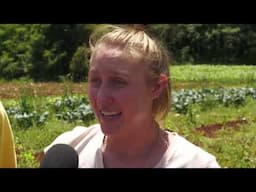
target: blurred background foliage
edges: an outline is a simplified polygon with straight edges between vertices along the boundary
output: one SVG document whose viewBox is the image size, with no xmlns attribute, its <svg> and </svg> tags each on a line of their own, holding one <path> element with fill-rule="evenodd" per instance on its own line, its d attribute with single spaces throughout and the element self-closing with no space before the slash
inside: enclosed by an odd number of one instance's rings
<svg viewBox="0 0 256 192">
<path fill-rule="evenodd" d="M 62 76 L 67 77 L 76 82 L 85 81 L 88 68 L 89 57 L 88 52 L 89 36 L 96 30 L 103 32 L 108 29 L 102 24 L 0 24 L 0 79 L 10 80 L 20 78 L 27 78 L 36 81 L 60 81 Z M 168 49 L 171 55 L 171 63 L 176 65 L 189 63 L 190 64 L 220 64 L 231 65 L 235 64 L 246 65 L 256 65 L 256 24 L 148 24 L 145 30 L 161 41 Z"/>
</svg>

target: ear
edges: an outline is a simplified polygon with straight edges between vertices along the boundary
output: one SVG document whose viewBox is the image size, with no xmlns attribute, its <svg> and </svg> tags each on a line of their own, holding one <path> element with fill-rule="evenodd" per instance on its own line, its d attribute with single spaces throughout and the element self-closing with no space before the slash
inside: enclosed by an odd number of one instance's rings
<svg viewBox="0 0 256 192">
<path fill-rule="evenodd" d="M 159 97 L 163 91 L 168 85 L 168 77 L 164 74 L 160 74 L 157 82 L 154 86 L 152 90 L 152 98 L 155 99 Z"/>
</svg>

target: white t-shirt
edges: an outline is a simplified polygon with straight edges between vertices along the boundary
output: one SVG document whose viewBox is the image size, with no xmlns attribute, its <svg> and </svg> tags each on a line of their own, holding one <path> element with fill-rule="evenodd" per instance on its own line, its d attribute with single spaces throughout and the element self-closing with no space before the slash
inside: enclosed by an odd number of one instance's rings
<svg viewBox="0 0 256 192">
<path fill-rule="evenodd" d="M 56 144 L 67 144 L 73 147 L 77 152 L 79 156 L 79 168 L 104 168 L 102 152 L 102 147 L 104 136 L 98 123 L 89 127 L 84 127 L 80 126 L 76 127 L 72 130 L 64 133 L 60 135 L 48 146 L 44 150 L 45 153 L 51 147 Z M 156 164 L 154 168 L 219 168 L 220 166 L 217 162 L 214 156 L 188 141 L 184 138 L 176 133 L 167 131 L 172 136 L 168 138 L 171 139 L 170 144 L 160 161 Z"/>
</svg>

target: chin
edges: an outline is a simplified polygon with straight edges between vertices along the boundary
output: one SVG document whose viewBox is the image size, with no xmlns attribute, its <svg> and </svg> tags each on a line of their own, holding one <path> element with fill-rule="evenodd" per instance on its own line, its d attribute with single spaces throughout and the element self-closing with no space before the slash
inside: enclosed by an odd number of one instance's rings
<svg viewBox="0 0 256 192">
<path fill-rule="evenodd" d="M 116 134 L 118 131 L 119 130 L 119 126 L 113 125 L 105 125 L 101 124 L 101 129 L 105 136 L 106 135 L 107 136 Z"/>
</svg>

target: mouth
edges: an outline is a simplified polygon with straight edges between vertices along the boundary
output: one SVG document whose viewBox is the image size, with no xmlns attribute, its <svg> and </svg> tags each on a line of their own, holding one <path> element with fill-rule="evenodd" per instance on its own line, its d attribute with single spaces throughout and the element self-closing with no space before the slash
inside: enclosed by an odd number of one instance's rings
<svg viewBox="0 0 256 192">
<path fill-rule="evenodd" d="M 121 116 L 122 112 L 117 111 L 113 111 L 109 112 L 111 111 L 106 111 L 100 110 L 100 113 L 104 120 L 105 119 L 112 119 L 119 118 Z"/>
</svg>

